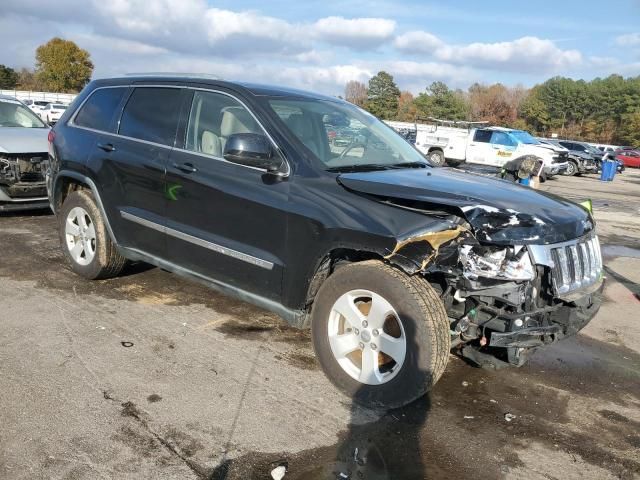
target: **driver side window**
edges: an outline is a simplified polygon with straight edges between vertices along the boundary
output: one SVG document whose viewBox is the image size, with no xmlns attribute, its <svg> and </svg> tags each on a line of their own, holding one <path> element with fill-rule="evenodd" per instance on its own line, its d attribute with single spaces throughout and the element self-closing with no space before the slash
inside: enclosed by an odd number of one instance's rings
<svg viewBox="0 0 640 480">
<path fill-rule="evenodd" d="M 517 144 L 507 133 L 498 131 L 494 131 L 492 134 L 490 143 L 496 145 L 512 147 L 517 146 Z"/>
<path fill-rule="evenodd" d="M 223 159 L 224 150 L 227 140 L 231 135 L 241 133 L 250 133 L 265 134 L 257 122 L 248 110 L 235 99 L 227 95 L 215 92 L 196 91 L 193 98 L 186 135 L 185 149 Z"/>
</svg>

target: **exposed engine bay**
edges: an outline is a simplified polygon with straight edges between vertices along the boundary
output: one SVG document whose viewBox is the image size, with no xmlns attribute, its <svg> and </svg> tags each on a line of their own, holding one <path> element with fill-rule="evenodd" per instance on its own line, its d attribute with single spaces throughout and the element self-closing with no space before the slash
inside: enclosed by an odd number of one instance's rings
<svg viewBox="0 0 640 480">
<path fill-rule="evenodd" d="M 45 181 L 45 175 L 46 161 L 48 157 L 47 153 L 22 153 L 18 154 L 0 153 L 0 210 L 11 210 L 29 207 L 33 209 L 33 204 L 29 205 L 25 202 L 36 201 L 44 202 L 47 195 Z"/>
<path fill-rule="evenodd" d="M 424 276 L 439 291 L 450 321 L 451 346 L 455 352 L 481 366 L 499 368 L 509 365 L 521 366 L 535 349 L 576 333 L 596 314 L 601 304 L 602 278 L 602 260 L 597 236 L 591 232 L 573 241 L 547 245 L 492 245 L 485 242 L 489 234 L 476 235 L 472 226 L 461 218 L 449 217 L 450 226 L 447 230 L 420 233 L 398 242 L 398 247 L 385 258 L 406 271 Z M 517 226 L 520 221 L 514 212 L 512 220 L 500 223 L 493 222 L 491 234 L 500 233 L 500 227 Z M 520 219 L 528 230 L 536 220 L 528 217 Z M 495 209 L 488 209 L 495 217 L 502 213 Z"/>
</svg>

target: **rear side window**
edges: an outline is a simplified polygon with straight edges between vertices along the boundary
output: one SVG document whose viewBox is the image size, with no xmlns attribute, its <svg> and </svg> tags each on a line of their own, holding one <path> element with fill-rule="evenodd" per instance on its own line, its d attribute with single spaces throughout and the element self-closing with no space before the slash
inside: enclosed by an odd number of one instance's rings
<svg viewBox="0 0 640 480">
<path fill-rule="evenodd" d="M 138 139 L 170 146 L 174 144 L 178 121 L 181 99 L 181 89 L 156 87 L 150 88 L 145 87 L 134 90 L 125 107 L 120 122 L 119 134 Z"/>
<path fill-rule="evenodd" d="M 74 120 L 74 124 L 80 126 L 103 131 L 108 131 L 116 110 L 126 90 L 123 86 L 116 88 L 104 88 L 96 90 L 92 93 L 87 101 L 81 107 Z"/>
<path fill-rule="evenodd" d="M 491 139 L 492 131 L 488 130 L 476 130 L 476 131 L 474 135 L 474 141 L 478 142 L 489 143 Z"/>
</svg>

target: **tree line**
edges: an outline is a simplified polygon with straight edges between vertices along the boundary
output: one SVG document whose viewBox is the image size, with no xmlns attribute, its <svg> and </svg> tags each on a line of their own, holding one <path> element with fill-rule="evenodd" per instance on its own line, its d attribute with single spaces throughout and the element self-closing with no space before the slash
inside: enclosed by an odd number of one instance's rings
<svg viewBox="0 0 640 480">
<path fill-rule="evenodd" d="M 36 49 L 35 56 L 35 65 L 34 69 L 23 68 L 17 71 L 10 67 L 0 64 L 0 89 L 13 89 L 37 91 L 45 91 L 63 93 L 78 93 L 90 80 L 94 66 L 90 58 L 89 52 L 81 48 L 73 42 L 56 37 Z"/>
<path fill-rule="evenodd" d="M 363 108 L 382 119 L 412 122 L 418 117 L 431 117 L 450 120 L 485 121 L 495 125 L 527 130 L 537 135 L 546 136 L 556 133 L 562 137 L 609 144 L 640 146 L 640 77 L 624 78 L 618 75 L 586 81 L 560 77 L 554 77 L 529 89 L 520 86 L 508 87 L 499 83 L 488 85 L 475 83 L 466 90 L 450 89 L 445 83 L 437 81 L 432 83 L 416 96 L 407 91 L 400 91 L 389 73 L 381 71 L 369 80 L 368 85 L 357 81 L 351 81 L 346 84 L 344 94 L 346 100 Z"/>
</svg>

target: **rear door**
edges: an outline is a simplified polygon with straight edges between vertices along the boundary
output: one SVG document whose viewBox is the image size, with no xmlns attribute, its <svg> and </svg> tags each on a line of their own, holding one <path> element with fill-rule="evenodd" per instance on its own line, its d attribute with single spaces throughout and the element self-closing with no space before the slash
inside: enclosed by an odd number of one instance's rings
<svg viewBox="0 0 640 480">
<path fill-rule="evenodd" d="M 237 133 L 266 134 L 252 113 L 236 98 L 225 92 L 195 90 L 185 120 L 183 147 L 172 151 L 167 172 L 168 205 L 167 210 L 167 237 L 169 257 L 181 266 L 202 275 L 274 300 L 280 300 L 283 265 L 286 249 L 288 180 L 275 177 L 262 170 L 228 162 L 223 158 L 224 146 L 230 135 Z"/>
<path fill-rule="evenodd" d="M 495 153 L 491 145 L 491 138 L 493 131 L 486 129 L 476 129 L 467 147 L 466 156 L 466 162 L 485 165 L 494 165 L 495 161 Z"/>
<path fill-rule="evenodd" d="M 164 188 L 166 164 L 175 141 L 179 112 L 182 100 L 183 90 L 177 87 L 149 87 L 139 86 L 132 89 L 118 122 L 116 135 L 103 135 L 96 146 L 94 158 L 102 190 L 107 198 L 105 202 L 109 207 L 110 219 L 118 241 L 123 245 L 157 257 L 165 257 L 166 245 L 164 230 L 166 207 Z"/>
</svg>

